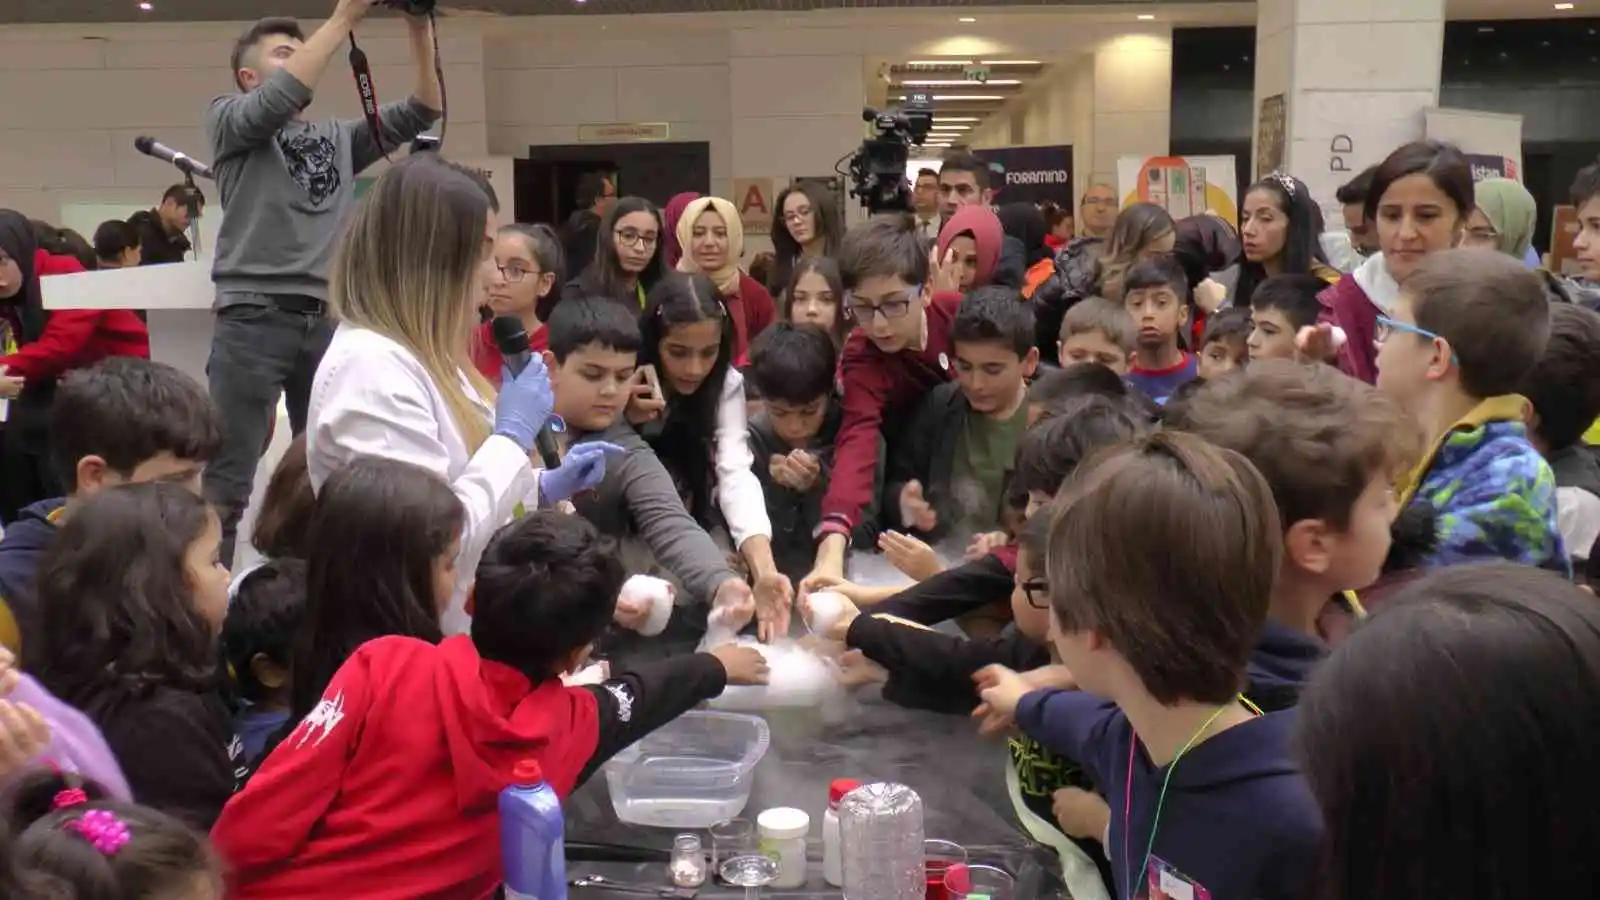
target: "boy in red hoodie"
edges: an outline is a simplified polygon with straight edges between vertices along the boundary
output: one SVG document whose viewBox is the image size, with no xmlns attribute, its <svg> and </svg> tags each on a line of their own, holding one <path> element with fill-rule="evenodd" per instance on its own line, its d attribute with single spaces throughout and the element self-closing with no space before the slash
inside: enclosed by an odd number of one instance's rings
<svg viewBox="0 0 1600 900">
<path fill-rule="evenodd" d="M 844 562 L 851 534 L 872 497 L 878 464 L 878 440 L 881 429 L 892 455 L 896 450 L 894 437 L 929 390 L 952 379 L 949 330 L 962 297 L 954 253 L 941 260 L 930 252 L 911 215 L 882 215 L 849 229 L 837 255 L 846 292 L 844 311 L 854 325 L 841 354 L 842 416 L 836 440 L 834 466 L 823 502 L 817 554 L 812 573 L 800 584 L 803 591 L 844 578 Z"/>
<path fill-rule="evenodd" d="M 270 755 L 243 791 L 230 800 L 211 835 L 231 869 L 230 898 L 250 898 L 478 898 L 491 896 L 502 879 L 496 800 L 519 760 L 537 759 L 546 780 L 563 800 L 611 756 L 731 684 L 764 684 L 767 670 L 758 650 L 735 646 L 649 663 L 595 686 L 568 687 L 559 676 L 580 666 L 611 619 L 625 573 L 610 547 L 584 518 L 543 510 L 506 527 L 487 549 L 477 570 L 472 632 L 434 645 L 413 638 L 385 637 L 363 644 L 335 675 L 321 702 Z"/>
</svg>

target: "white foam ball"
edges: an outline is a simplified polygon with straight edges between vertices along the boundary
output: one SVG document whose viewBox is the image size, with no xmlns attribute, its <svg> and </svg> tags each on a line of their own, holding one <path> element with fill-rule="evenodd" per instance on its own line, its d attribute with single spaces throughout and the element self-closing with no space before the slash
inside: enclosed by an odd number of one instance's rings
<svg viewBox="0 0 1600 900">
<path fill-rule="evenodd" d="M 637 629 L 639 634 L 649 637 L 659 635 L 666 628 L 674 606 L 675 588 L 671 583 L 659 578 L 646 575 L 633 575 L 624 584 L 619 594 L 618 602 L 633 611 L 648 608 L 649 612 L 643 624 Z"/>
<path fill-rule="evenodd" d="M 847 599 L 841 594 L 831 591 L 814 591 L 808 595 L 808 608 L 807 625 L 813 634 L 824 635 L 829 633 L 843 615 Z"/>
</svg>

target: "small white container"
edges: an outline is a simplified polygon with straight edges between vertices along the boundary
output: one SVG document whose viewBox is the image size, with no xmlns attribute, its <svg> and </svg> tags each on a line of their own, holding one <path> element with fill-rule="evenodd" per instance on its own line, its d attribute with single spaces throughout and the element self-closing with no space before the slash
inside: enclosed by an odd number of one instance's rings
<svg viewBox="0 0 1600 900">
<path fill-rule="evenodd" d="M 757 821 L 761 852 L 778 863 L 779 873 L 770 886 L 774 888 L 789 889 L 803 887 L 807 879 L 806 839 L 809 833 L 810 822 L 808 813 L 794 808 L 779 807 L 766 810 L 759 814 Z"/>
</svg>

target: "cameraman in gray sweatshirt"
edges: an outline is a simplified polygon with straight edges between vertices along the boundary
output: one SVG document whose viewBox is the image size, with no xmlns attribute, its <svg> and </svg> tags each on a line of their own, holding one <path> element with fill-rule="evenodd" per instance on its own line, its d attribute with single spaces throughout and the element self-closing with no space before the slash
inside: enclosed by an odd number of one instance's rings
<svg viewBox="0 0 1600 900">
<path fill-rule="evenodd" d="M 255 23 L 236 43 L 231 61 L 238 92 L 214 99 L 204 119 L 224 214 L 216 242 L 212 276 L 216 286 L 215 327 L 208 365 L 209 391 L 223 419 L 224 444 L 205 474 L 206 493 L 223 513 L 223 560 L 231 564 L 236 528 L 250 497 L 256 467 L 267 442 L 279 395 L 286 391 L 292 430 L 298 435 L 305 427 L 309 387 L 334 328 L 327 315 L 328 267 L 343 218 L 354 202 L 355 176 L 429 128 L 441 115 L 442 100 L 428 19 L 407 16 L 417 77 L 411 98 L 379 107 L 380 137 L 365 120 L 306 122 L 301 117 L 330 62 L 378 0 L 339 0 L 331 17 L 308 38 L 294 18 L 268 18 Z"/>
</svg>

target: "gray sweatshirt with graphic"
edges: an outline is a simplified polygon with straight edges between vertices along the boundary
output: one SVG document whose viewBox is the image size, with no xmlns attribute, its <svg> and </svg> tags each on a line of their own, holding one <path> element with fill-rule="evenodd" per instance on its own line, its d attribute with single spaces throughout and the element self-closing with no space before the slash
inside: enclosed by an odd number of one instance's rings
<svg viewBox="0 0 1600 900">
<path fill-rule="evenodd" d="M 684 586 L 691 602 L 678 605 L 709 604 L 722 581 L 738 577 L 728 564 L 727 556 L 686 510 L 669 472 L 646 442 L 628 422 L 620 419 L 604 432 L 573 433 L 573 443 L 602 440 L 624 448 L 625 454 L 607 459 L 605 477 L 595 490 L 574 498 L 574 507 L 601 532 L 623 542 L 637 535 L 648 548 L 657 563 Z"/>
<path fill-rule="evenodd" d="M 205 122 L 223 214 L 214 252 L 213 274 L 218 308 L 249 299 L 250 294 L 297 295 L 326 300 L 329 264 L 339 229 L 354 200 L 355 176 L 430 127 L 439 114 L 415 99 L 381 105 L 382 150 L 366 120 L 303 122 L 295 118 L 312 100 L 312 91 L 288 72 L 279 68 L 254 91 L 217 97 L 208 109 Z"/>
</svg>

